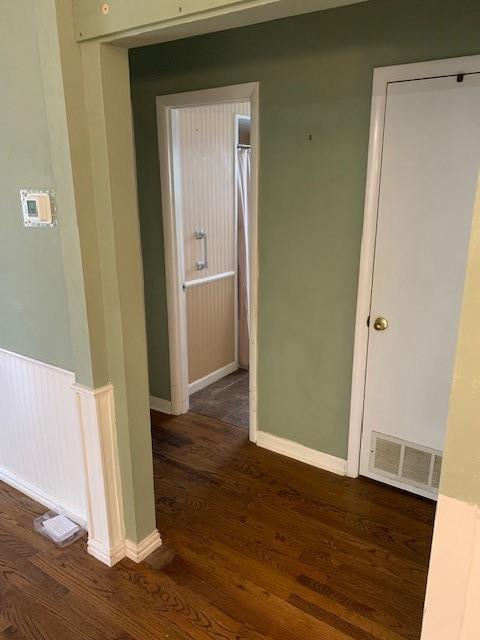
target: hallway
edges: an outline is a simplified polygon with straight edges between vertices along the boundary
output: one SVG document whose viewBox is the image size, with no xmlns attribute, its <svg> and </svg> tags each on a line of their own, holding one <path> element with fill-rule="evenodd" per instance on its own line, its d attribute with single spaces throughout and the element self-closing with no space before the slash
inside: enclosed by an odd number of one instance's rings
<svg viewBox="0 0 480 640">
<path fill-rule="evenodd" d="M 418 640 L 434 511 L 433 503 L 366 480 L 341 478 L 250 445 L 246 431 L 197 414 L 173 417 L 152 413 L 157 522 L 165 544 L 140 566 L 124 559 L 111 570 L 86 554 L 81 542 L 62 551 L 34 532 L 30 520 L 45 509 L 0 482 L 0 636 L 6 638 L 121 640 L 263 639 L 280 640 Z"/>
</svg>

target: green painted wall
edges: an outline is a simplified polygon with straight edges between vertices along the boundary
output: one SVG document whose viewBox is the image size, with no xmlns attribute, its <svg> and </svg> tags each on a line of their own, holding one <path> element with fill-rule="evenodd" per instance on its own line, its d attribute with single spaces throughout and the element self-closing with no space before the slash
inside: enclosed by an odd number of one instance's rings
<svg viewBox="0 0 480 640">
<path fill-rule="evenodd" d="M 1 3 L 0 10 L 0 209 L 1 215 L 0 238 L 0 347 L 69 369 L 75 368 L 70 337 L 68 312 L 59 229 L 25 229 L 22 224 L 19 190 L 23 188 L 55 188 L 50 151 L 50 142 L 42 79 L 33 0 L 16 0 Z M 59 210 L 60 224 L 62 214 Z"/>
<path fill-rule="evenodd" d="M 259 318 L 259 428 L 336 456 L 346 457 L 356 296 L 368 144 L 372 74 L 373 67 L 479 53 L 480 3 L 476 0 L 371 0 L 366 3 L 135 50 L 130 53 L 135 126 L 139 198 L 143 244 L 151 392 L 158 397 L 169 398 L 168 347 L 159 174 L 154 96 L 256 80 L 260 81 L 260 186 L 259 231 L 260 257 Z"/>
</svg>

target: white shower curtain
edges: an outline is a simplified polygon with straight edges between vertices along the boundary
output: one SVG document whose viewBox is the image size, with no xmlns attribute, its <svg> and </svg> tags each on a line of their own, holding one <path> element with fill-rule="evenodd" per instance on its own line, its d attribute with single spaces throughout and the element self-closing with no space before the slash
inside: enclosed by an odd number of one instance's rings
<svg viewBox="0 0 480 640">
<path fill-rule="evenodd" d="M 237 153 L 238 228 L 238 287 L 239 321 L 238 350 L 239 366 L 248 370 L 249 365 L 249 349 L 250 327 L 249 311 L 250 307 L 250 283 L 249 260 L 249 227 L 250 183 L 250 148 L 238 147 Z"/>
</svg>

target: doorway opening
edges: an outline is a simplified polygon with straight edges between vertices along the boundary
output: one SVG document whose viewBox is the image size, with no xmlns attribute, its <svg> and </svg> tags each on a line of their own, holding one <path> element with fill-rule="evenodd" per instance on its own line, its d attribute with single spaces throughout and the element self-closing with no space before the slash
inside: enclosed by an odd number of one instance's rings
<svg viewBox="0 0 480 640">
<path fill-rule="evenodd" d="M 255 439 L 256 397 L 255 393 L 256 349 L 256 199 L 258 138 L 256 125 L 258 108 L 256 83 L 157 97 L 157 104 L 167 285 L 172 413 L 181 414 L 191 410 L 249 430 L 251 440 Z"/>
</svg>

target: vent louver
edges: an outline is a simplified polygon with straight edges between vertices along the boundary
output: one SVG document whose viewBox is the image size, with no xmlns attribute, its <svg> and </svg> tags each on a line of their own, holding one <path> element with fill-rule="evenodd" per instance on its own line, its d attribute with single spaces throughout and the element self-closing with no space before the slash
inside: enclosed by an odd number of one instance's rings
<svg viewBox="0 0 480 640">
<path fill-rule="evenodd" d="M 400 482 L 425 489 L 436 495 L 439 486 L 442 460 L 442 452 L 425 447 L 397 438 L 376 432 L 372 432 L 372 445 L 370 459 L 370 470 L 379 475 L 398 480 Z"/>
<path fill-rule="evenodd" d="M 432 487 L 439 488 L 442 462 L 442 456 L 436 454 L 435 457 L 433 468 L 431 483 Z"/>
</svg>

